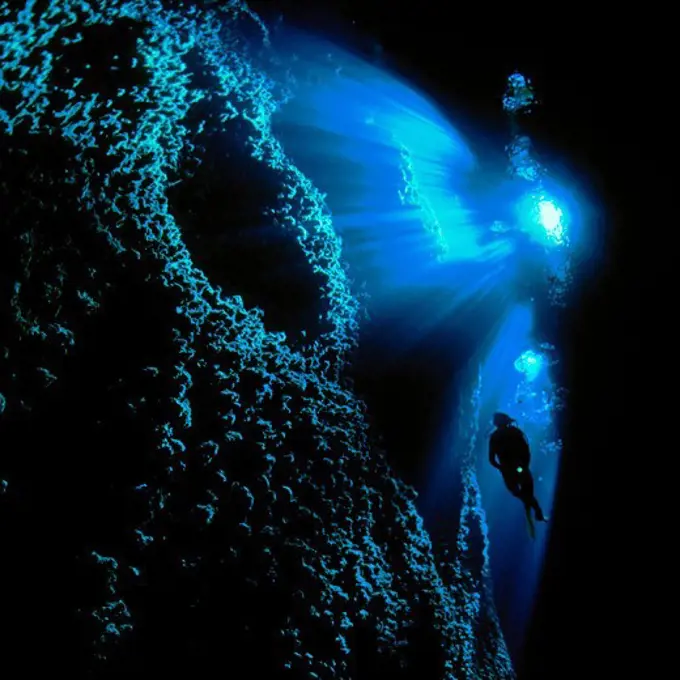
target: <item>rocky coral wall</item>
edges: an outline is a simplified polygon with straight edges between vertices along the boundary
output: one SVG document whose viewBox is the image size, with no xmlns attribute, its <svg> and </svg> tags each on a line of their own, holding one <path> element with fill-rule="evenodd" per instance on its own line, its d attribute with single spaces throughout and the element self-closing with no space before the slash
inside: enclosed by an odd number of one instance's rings
<svg viewBox="0 0 680 680">
<path fill-rule="evenodd" d="M 252 44 L 267 48 L 267 30 L 243 3 L 231 2 L 226 10 L 197 9 L 194 2 L 56 1 L 0 4 L 0 349 L 0 431 L 2 616 L 11 626 L 5 663 L 20 662 L 25 673 L 44 667 L 94 677 L 127 677 L 143 673 L 191 673 L 198 678 L 217 669 L 306 678 L 510 678 L 514 676 L 485 588 L 483 541 L 469 539 L 483 530 L 473 476 L 465 478 L 459 545 L 445 558 L 437 559 L 414 503 L 417 494 L 392 475 L 385 454 L 371 444 L 363 407 L 341 375 L 355 339 L 359 309 L 342 262 L 341 246 L 317 189 L 287 158 L 269 131 L 270 116 L 285 93 L 257 68 Z M 253 239 L 241 230 L 256 213 L 269 221 Z"/>
</svg>

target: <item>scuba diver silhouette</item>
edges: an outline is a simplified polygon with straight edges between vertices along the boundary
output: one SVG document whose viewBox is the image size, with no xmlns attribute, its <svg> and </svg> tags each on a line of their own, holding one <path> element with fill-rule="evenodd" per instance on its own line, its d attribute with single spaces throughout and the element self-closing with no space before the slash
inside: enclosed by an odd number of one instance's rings
<svg viewBox="0 0 680 680">
<path fill-rule="evenodd" d="M 496 429 L 491 433 L 489 443 L 489 460 L 492 466 L 498 469 L 501 473 L 506 486 L 511 494 L 521 500 L 524 506 L 531 536 L 535 537 L 535 529 L 532 514 L 532 509 L 536 520 L 545 522 L 548 518 L 544 514 L 534 494 L 534 479 L 529 469 L 530 459 L 530 449 L 528 441 L 523 431 L 516 426 L 516 421 L 506 414 L 498 412 L 493 415 L 493 424 Z"/>
</svg>

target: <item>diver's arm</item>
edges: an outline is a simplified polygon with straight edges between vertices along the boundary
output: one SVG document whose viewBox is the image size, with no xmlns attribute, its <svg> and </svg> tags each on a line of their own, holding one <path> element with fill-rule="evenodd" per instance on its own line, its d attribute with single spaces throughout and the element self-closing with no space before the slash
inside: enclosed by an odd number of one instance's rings
<svg viewBox="0 0 680 680">
<path fill-rule="evenodd" d="M 496 459 L 496 453 L 492 442 L 490 439 L 489 444 L 489 462 L 494 468 L 499 469 L 500 465 Z"/>
</svg>

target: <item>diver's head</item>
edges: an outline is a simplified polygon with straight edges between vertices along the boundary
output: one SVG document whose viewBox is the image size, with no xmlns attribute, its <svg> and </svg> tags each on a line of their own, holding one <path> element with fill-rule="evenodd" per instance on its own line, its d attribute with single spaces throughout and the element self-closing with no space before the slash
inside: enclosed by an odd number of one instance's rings
<svg viewBox="0 0 680 680">
<path fill-rule="evenodd" d="M 512 426 L 516 421 L 508 415 L 504 413 L 500 412 L 493 413 L 493 425 L 498 428 Z"/>
</svg>

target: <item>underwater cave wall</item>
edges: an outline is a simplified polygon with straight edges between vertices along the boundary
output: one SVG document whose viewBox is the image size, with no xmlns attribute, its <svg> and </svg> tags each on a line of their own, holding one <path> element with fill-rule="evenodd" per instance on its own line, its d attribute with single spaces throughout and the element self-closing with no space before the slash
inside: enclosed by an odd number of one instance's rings
<svg viewBox="0 0 680 680">
<path fill-rule="evenodd" d="M 323 197 L 285 155 L 270 130 L 270 117 L 287 92 L 255 65 L 268 46 L 267 29 L 243 2 L 227 2 L 224 9 L 201 9 L 198 2 L 62 1 L 0 4 L 0 447 L 3 619 L 11 624 L 4 661 L 31 673 L 47 661 L 51 669 L 104 678 L 146 672 L 207 674 L 221 663 L 274 677 L 361 678 L 380 673 L 389 678 L 512 678 L 513 671 L 489 601 L 478 607 L 480 580 L 469 576 L 484 565 L 480 547 L 463 573 L 457 554 L 437 562 L 414 502 L 416 493 L 393 476 L 384 453 L 371 443 L 363 405 L 341 375 L 356 338 L 359 309 Z"/>
</svg>

